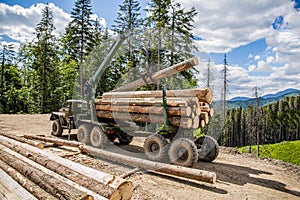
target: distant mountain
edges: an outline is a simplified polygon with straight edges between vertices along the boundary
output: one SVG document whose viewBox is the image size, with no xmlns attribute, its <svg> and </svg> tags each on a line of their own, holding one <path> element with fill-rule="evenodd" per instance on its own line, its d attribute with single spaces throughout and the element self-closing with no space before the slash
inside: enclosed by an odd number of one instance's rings
<svg viewBox="0 0 300 200">
<path fill-rule="evenodd" d="M 278 92 L 275 94 L 268 94 L 261 97 L 259 97 L 259 104 L 260 106 L 264 106 L 284 99 L 285 97 L 290 96 L 296 96 L 300 94 L 300 90 L 290 88 L 283 91 Z M 256 99 L 254 98 L 242 97 L 236 97 L 227 101 L 227 106 L 230 110 L 231 109 L 239 107 L 245 108 L 250 105 L 255 106 L 256 102 Z"/>
</svg>

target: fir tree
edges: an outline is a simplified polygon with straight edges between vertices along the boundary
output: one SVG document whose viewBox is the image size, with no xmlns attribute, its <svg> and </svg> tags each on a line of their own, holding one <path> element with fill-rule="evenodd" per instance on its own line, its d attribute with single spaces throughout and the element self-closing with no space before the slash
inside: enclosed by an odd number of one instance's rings
<svg viewBox="0 0 300 200">
<path fill-rule="evenodd" d="M 40 92 L 38 99 L 40 103 L 40 112 L 43 113 L 51 111 L 51 107 L 55 102 L 55 100 L 59 100 L 55 94 L 56 84 L 55 84 L 58 77 L 57 74 L 57 65 L 58 59 L 57 54 L 58 56 L 57 48 L 56 39 L 53 33 L 54 29 L 55 30 L 53 18 L 53 13 L 47 5 L 43 10 L 42 14 L 42 18 L 40 22 L 37 26 L 35 34 L 37 42 L 33 44 L 32 48 L 32 52 L 34 59 L 33 65 L 32 66 L 34 70 L 36 70 L 40 81 L 38 85 Z"/>
<path fill-rule="evenodd" d="M 85 56 L 92 50 L 95 45 L 96 47 L 91 18 L 92 12 L 91 4 L 90 0 L 76 0 L 74 7 L 71 13 L 72 20 L 67 26 L 65 35 L 62 41 L 65 43 L 64 46 L 67 49 L 65 50 L 79 65 L 79 71 L 80 93 L 83 97 L 83 65 Z"/>
</svg>

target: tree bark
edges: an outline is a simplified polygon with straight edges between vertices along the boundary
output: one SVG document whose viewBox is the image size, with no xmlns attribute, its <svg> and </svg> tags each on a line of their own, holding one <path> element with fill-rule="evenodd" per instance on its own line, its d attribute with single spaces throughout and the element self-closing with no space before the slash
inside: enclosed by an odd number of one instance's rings
<svg viewBox="0 0 300 200">
<path fill-rule="evenodd" d="M 215 183 L 216 181 L 216 175 L 215 173 L 202 170 L 172 165 L 164 163 L 160 163 L 142 159 L 134 157 L 116 153 L 110 152 L 104 150 L 98 149 L 84 145 L 83 145 L 79 148 L 82 152 L 97 156 L 101 158 L 120 163 L 140 168 L 154 171 L 173 175 L 187 178 L 200 181 L 211 183 Z"/>
<path fill-rule="evenodd" d="M 0 171 L 0 199 L 3 200 L 13 200 L 17 199 L 28 200 L 39 200 L 19 184 L 11 177 L 4 171 L 1 168 Z M 53 199 L 49 198 L 49 200 L 57 200 L 57 198 Z"/>
<path fill-rule="evenodd" d="M 49 153 L 28 145 L 10 139 L 2 136 L 0 136 L 0 143 L 9 148 L 34 161 L 63 176 L 77 183 L 82 186 L 107 198 L 112 199 L 130 199 L 132 195 L 133 187 L 133 183 L 112 175 L 95 170 L 62 158 L 53 154 Z"/>
<path fill-rule="evenodd" d="M 28 144 L 36 147 L 40 149 L 43 149 L 44 148 L 44 144 L 43 143 L 30 140 L 23 138 L 25 137 L 16 136 L 14 135 L 1 132 L 0 131 L 0 135 L 2 135 L 9 138 L 16 140 L 23 143 L 27 143 Z"/>
<path fill-rule="evenodd" d="M 163 115 L 163 111 L 164 109 L 161 105 L 160 107 L 156 106 L 123 106 L 103 105 L 97 105 L 96 107 L 96 111 L 103 111 L 122 112 L 135 113 L 150 114 L 154 114 Z M 168 107 L 167 111 L 169 115 L 178 116 L 188 117 L 191 115 L 192 111 L 191 107 Z"/>
<path fill-rule="evenodd" d="M 38 199 L 41 200 L 57 200 L 57 198 L 51 195 L 37 185 L 26 177 L 20 173 L 15 169 L 11 167 L 7 164 L 4 161 L 0 160 L 0 168 L 8 175 L 13 179 L 20 185 L 24 188 L 30 193 Z"/>
<path fill-rule="evenodd" d="M 189 69 L 194 66 L 198 65 L 198 59 L 195 57 L 193 57 L 189 59 L 177 64 L 164 69 L 157 72 L 151 75 L 149 76 L 151 77 L 145 77 L 146 83 L 143 78 L 137 80 L 120 87 L 114 90 L 115 91 L 131 91 L 136 89 L 140 87 L 148 84 L 155 83 L 160 80 L 167 77 L 171 76 L 185 70 Z"/>
<path fill-rule="evenodd" d="M 65 184 L 51 176 L 45 173 L 31 165 L 27 165 L 29 164 L 24 161 L 28 158 L 21 159 L 16 157 L 11 154 L 10 154 L 8 150 L 4 150 L 7 148 L 0 146 L 0 159 L 11 166 L 17 170 L 22 174 L 38 185 L 49 193 L 58 198 L 63 199 L 75 199 L 73 200 L 79 199 L 77 200 L 86 199 L 93 199 L 90 196 L 66 184 Z"/>
<path fill-rule="evenodd" d="M 166 90 L 166 96 L 169 98 L 173 97 L 174 98 L 184 99 L 183 97 L 197 98 L 199 101 L 208 103 L 209 105 L 212 101 L 212 95 L 210 89 L 206 88 L 202 89 L 201 88 L 197 88 L 195 89 L 174 90 Z M 102 98 L 103 99 L 111 99 L 130 98 L 134 99 L 135 98 L 162 98 L 162 92 L 161 90 L 158 90 L 154 91 L 137 91 L 117 92 L 111 92 L 103 93 Z"/>
<path fill-rule="evenodd" d="M 37 140 L 46 142 L 53 143 L 59 146 L 61 145 L 64 146 L 77 147 L 77 149 L 80 145 L 80 143 L 72 141 L 61 140 L 57 138 L 51 138 L 42 136 L 30 135 L 24 135 L 23 137 L 27 139 L 33 140 Z"/>
<path fill-rule="evenodd" d="M 130 98 L 104 98 L 96 100 L 95 101 L 96 106 L 99 105 L 118 105 L 137 106 L 161 106 L 164 104 L 163 103 L 162 99 L 150 98 L 132 98 L 128 97 Z M 190 99 L 175 98 L 177 99 L 171 98 L 173 99 L 168 98 L 167 101 L 167 105 L 171 107 L 182 106 L 189 106 L 191 103 Z"/>
<path fill-rule="evenodd" d="M 151 123 L 156 124 L 164 124 L 164 119 L 163 115 L 154 115 L 130 113 L 115 112 L 107 111 L 97 111 L 96 114 L 98 118 L 110 119 L 119 120 L 127 120 L 135 122 Z M 187 128 L 191 128 L 193 123 L 193 119 L 189 117 L 188 117 L 169 116 L 168 119 L 171 124 L 172 125 L 178 127 Z"/>
</svg>

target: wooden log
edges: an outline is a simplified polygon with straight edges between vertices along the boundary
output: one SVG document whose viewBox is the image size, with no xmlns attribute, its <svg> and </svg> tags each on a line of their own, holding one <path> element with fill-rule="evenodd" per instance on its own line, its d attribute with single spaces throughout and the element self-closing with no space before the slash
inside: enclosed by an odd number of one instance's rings
<svg viewBox="0 0 300 200">
<path fill-rule="evenodd" d="M 204 120 L 205 124 L 208 124 L 209 122 L 209 114 L 206 112 L 201 112 L 200 117 L 200 118 Z"/>
<path fill-rule="evenodd" d="M 51 176 L 61 183 L 68 185 L 68 187 L 71 187 L 86 194 L 90 196 L 85 196 L 91 199 L 100 200 L 107 200 L 107 198 L 105 198 L 94 192 L 93 192 L 66 178 L 61 176 L 58 174 L 38 164 L 31 160 L 30 160 L 23 156 L 17 153 L 10 149 L 6 148 L 4 151 L 14 156 L 18 159 L 20 159 L 25 162 L 29 165 L 34 167 L 44 173 Z"/>
<path fill-rule="evenodd" d="M 114 90 L 115 91 L 131 91 L 136 89 L 144 85 L 145 85 L 157 82 L 158 81 L 161 79 L 171 76 L 180 72 L 191 68 L 194 66 L 198 65 L 198 59 L 195 57 L 193 57 L 189 59 L 177 64 L 164 69 L 157 72 L 151 75 L 151 77 L 145 77 L 146 81 L 146 83 L 143 78 L 137 80 L 120 87 Z"/>
<path fill-rule="evenodd" d="M 215 183 L 216 181 L 216 175 L 215 173 L 202 170 L 184 167 L 180 166 L 176 166 L 164 163 L 155 162 L 138 158 L 131 156 L 124 155 L 106 151 L 104 150 L 91 147 L 84 145 L 83 144 L 80 148 L 81 151 L 85 153 L 93 155 L 101 158 L 120 163 L 144 169 L 158 172 L 187 178 L 200 181 L 211 183 Z"/>
<path fill-rule="evenodd" d="M 163 115 L 163 111 L 164 109 L 161 105 L 160 107 L 156 106 L 128 106 L 122 105 L 124 106 L 103 105 L 96 105 L 96 111 L 104 111 L 121 112 L 134 113 L 153 114 Z M 187 117 L 191 115 L 192 111 L 191 107 L 168 107 L 167 111 L 169 115 L 171 115 Z"/>
<path fill-rule="evenodd" d="M 79 149 L 83 152 L 85 153 L 94 154 L 101 157 L 102 158 L 114 161 L 115 162 L 126 164 L 132 166 L 134 166 L 141 169 L 151 170 L 160 172 L 168 174 L 172 174 L 175 175 L 202 181 L 206 182 L 207 181 L 213 183 L 215 183 L 216 179 L 216 174 L 211 172 L 206 172 L 206 171 L 189 168 L 178 166 L 168 165 L 170 164 L 159 163 L 142 159 L 128 156 L 107 151 L 98 149 L 100 151 L 96 151 L 97 149 L 89 147 L 86 146 L 81 143 L 77 142 L 80 146 Z M 168 173 L 168 168 L 164 169 L 158 169 L 160 168 L 164 168 L 169 166 L 172 170 Z M 198 177 L 198 175 L 204 175 L 204 178 Z M 57 140 L 62 140 L 58 142 L 63 144 L 63 140 L 59 139 Z M 135 162 L 130 162 L 133 160 Z M 190 175 L 189 171 L 191 171 Z M 182 172 L 180 171 L 183 170 Z"/>
<path fill-rule="evenodd" d="M 26 177 L 24 176 L 16 170 L 8 165 L 4 161 L 0 160 L 0 168 L 13 179 L 24 188 L 31 194 L 40 200 L 56 200 L 58 199 L 48 193 Z"/>
<path fill-rule="evenodd" d="M 80 145 L 80 143 L 72 141 L 60 140 L 57 138 L 51 138 L 43 136 L 29 135 L 24 135 L 23 137 L 27 139 L 33 140 L 37 140 L 46 142 L 53 143 L 59 146 L 61 145 L 65 146 L 76 147 L 78 148 Z"/>
<path fill-rule="evenodd" d="M 21 143 L 5 137 L 0 135 L 0 143 L 5 146 L 32 160 L 65 177 L 92 191 L 97 193 L 107 198 L 112 199 L 130 199 L 132 195 L 133 190 L 133 186 L 132 182 L 120 178 L 103 172 L 98 171 L 60 157 L 48 152 L 46 152 L 26 144 Z"/>
<path fill-rule="evenodd" d="M 36 198 L 30 193 L 14 180 L 11 176 L 1 169 L 0 170 L 0 199 L 3 200 L 16 200 L 20 199 L 25 200 L 39 200 Z M 50 198 L 49 198 L 49 200 L 55 200 Z"/>
<path fill-rule="evenodd" d="M 101 99 L 97 99 L 95 102 L 96 105 L 119 105 L 138 106 L 161 106 L 164 104 L 163 103 L 162 99 L 150 98 L 107 98 L 103 98 Z M 190 99 L 179 99 L 181 98 L 173 99 L 168 98 L 167 101 L 167 105 L 171 107 L 181 106 L 185 107 L 190 105 Z"/>
<path fill-rule="evenodd" d="M 200 89 L 202 88 L 194 88 L 194 89 L 174 90 L 166 90 L 166 95 L 168 98 L 172 97 L 181 98 L 185 97 L 196 98 L 200 101 L 209 103 L 209 105 L 212 101 L 212 95 L 210 89 L 208 88 Z M 154 90 L 156 91 L 138 91 L 118 92 L 111 92 L 103 93 L 102 98 L 105 99 L 110 99 L 131 98 L 162 98 L 162 91 L 158 90 Z"/>
<path fill-rule="evenodd" d="M 156 124 L 164 124 L 164 117 L 161 115 L 150 115 L 146 114 L 126 113 L 119 112 L 103 111 L 96 111 L 96 114 L 98 118 L 106 119 L 110 119 L 127 121 L 127 120 L 135 122 L 151 123 Z M 168 117 L 169 122 L 174 126 L 178 127 L 187 128 L 191 128 L 192 126 L 192 118 L 187 117 L 183 117 L 171 116 L 172 117 Z"/>
<path fill-rule="evenodd" d="M 199 127 L 200 127 L 204 128 L 206 124 L 205 121 L 206 120 L 200 119 L 200 123 Z"/>
<path fill-rule="evenodd" d="M 34 166 L 30 165 L 23 160 L 14 156 L 11 154 L 1 145 L 0 148 L 0 159 L 11 166 L 17 170 L 22 174 L 38 185 L 45 190 L 54 196 L 58 198 L 79 200 L 86 199 L 86 200 L 93 199 L 91 196 L 68 185 L 61 182 L 48 174 L 44 173 L 36 168 Z"/>
<path fill-rule="evenodd" d="M 193 123 L 192 128 L 195 128 L 193 129 L 199 128 L 200 119 L 199 116 L 195 116 L 197 117 L 193 118 Z"/>
<path fill-rule="evenodd" d="M 44 148 L 44 144 L 43 143 L 30 140 L 28 140 L 20 136 L 16 136 L 14 135 L 1 132 L 0 131 L 0 135 L 2 135 L 6 137 L 8 137 L 12 139 L 16 140 L 20 142 L 29 144 L 38 148 L 42 149 Z"/>
</svg>

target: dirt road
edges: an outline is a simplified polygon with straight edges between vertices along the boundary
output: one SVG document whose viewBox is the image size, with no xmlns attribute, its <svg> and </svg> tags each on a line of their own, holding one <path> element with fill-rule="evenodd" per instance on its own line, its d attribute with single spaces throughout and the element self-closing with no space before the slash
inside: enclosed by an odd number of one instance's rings
<svg viewBox="0 0 300 200">
<path fill-rule="evenodd" d="M 136 173 L 128 177 L 135 185 L 135 190 L 132 199 L 196 199 L 230 199 L 234 200 L 247 199 L 300 199 L 300 168 L 283 162 L 266 159 L 262 159 L 247 155 L 237 153 L 234 149 L 228 148 L 222 148 L 219 157 L 212 163 L 206 163 L 200 162 L 194 167 L 196 168 L 216 172 L 217 176 L 217 183 L 213 185 L 181 178 L 168 176 L 151 172 L 143 172 Z M 49 120 L 50 115 L 0 115 L 0 131 L 18 135 L 30 134 L 45 135 L 50 135 L 51 127 L 51 123 Z M 120 175 L 132 169 L 131 167 L 121 165 L 100 159 L 97 160 L 81 154 L 79 155 L 70 157 L 69 159 L 91 167 L 117 175 Z M 144 138 L 135 138 L 133 145 L 120 148 L 132 150 L 138 152 L 143 150 L 139 147 L 142 143 Z M 59 150 L 55 150 L 57 154 L 65 152 Z"/>
</svg>

